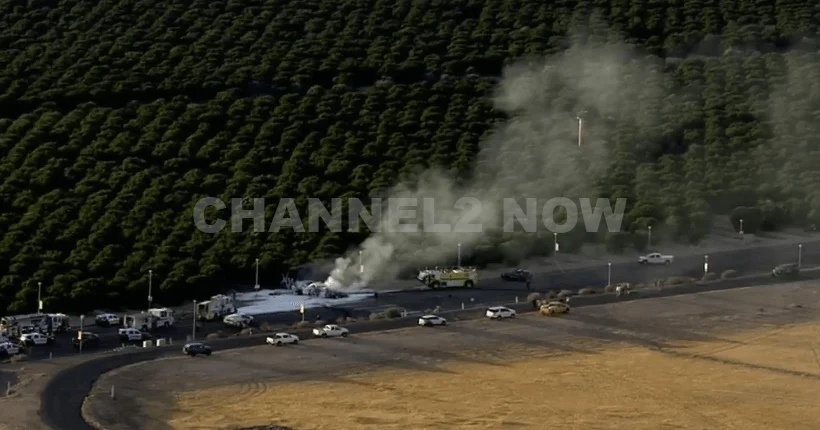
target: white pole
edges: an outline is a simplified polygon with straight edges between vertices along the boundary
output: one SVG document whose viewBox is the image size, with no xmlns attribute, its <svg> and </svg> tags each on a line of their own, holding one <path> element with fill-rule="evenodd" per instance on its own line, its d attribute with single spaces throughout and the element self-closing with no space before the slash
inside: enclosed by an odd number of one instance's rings
<svg viewBox="0 0 820 430">
<path fill-rule="evenodd" d="M 648 238 L 647 247 L 650 248 L 651 246 L 652 230 L 652 226 L 648 226 Z"/>
<path fill-rule="evenodd" d="M 611 269 L 612 263 L 610 262 L 608 262 L 608 277 L 607 286 L 613 285 L 611 283 Z"/>
<path fill-rule="evenodd" d="M 261 289 L 260 288 L 259 279 L 259 258 L 255 258 L 255 267 L 256 265 L 255 274 L 255 284 L 254 288 L 257 290 Z"/>
<path fill-rule="evenodd" d="M 742 235 L 744 234 L 743 225 L 743 219 L 739 219 L 739 234 Z"/>
<path fill-rule="evenodd" d="M 149 285 L 148 298 L 147 296 L 148 302 L 148 309 L 152 308 L 151 307 L 152 301 L 152 269 L 149 269 Z"/>
<path fill-rule="evenodd" d="M 704 258 L 704 273 L 708 273 L 709 270 L 708 255 L 705 255 Z"/>
<path fill-rule="evenodd" d="M 363 251 L 361 250 L 359 250 L 358 255 L 359 253 L 359 258 L 360 274 L 363 274 L 364 270 L 363 259 Z"/>
<path fill-rule="evenodd" d="M 457 246 L 458 251 L 457 266 L 460 267 L 461 267 L 461 245 L 459 242 Z"/>
<path fill-rule="evenodd" d="M 559 245 L 557 237 L 557 233 L 554 233 L 554 249 L 556 253 L 559 251 Z"/>
<path fill-rule="evenodd" d="M 578 121 L 578 147 L 582 147 L 582 140 L 583 124 L 583 120 L 584 119 L 579 116 L 577 117 Z"/>
<path fill-rule="evenodd" d="M 38 282 L 38 309 L 37 313 L 40 314 L 42 310 L 42 309 L 41 290 L 42 282 Z"/>
<path fill-rule="evenodd" d="M 802 244 L 799 244 L 798 247 L 798 269 L 800 269 L 802 265 Z"/>
</svg>

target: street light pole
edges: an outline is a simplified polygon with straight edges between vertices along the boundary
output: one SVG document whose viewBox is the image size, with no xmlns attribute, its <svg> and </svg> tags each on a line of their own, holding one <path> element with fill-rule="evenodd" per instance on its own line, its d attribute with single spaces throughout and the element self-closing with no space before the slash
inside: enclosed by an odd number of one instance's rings
<svg viewBox="0 0 820 430">
<path fill-rule="evenodd" d="M 193 311 L 192 332 L 192 337 L 191 339 L 193 343 L 196 339 L 196 334 L 197 312 L 197 301 L 193 299 Z"/>
<path fill-rule="evenodd" d="M 801 268 L 802 264 L 802 244 L 799 244 L 798 247 L 798 270 Z"/>
<path fill-rule="evenodd" d="M 709 264 L 708 261 L 708 255 L 705 255 L 704 258 L 704 273 L 708 273 Z"/>
<path fill-rule="evenodd" d="M 83 346 L 84 341 L 82 335 L 83 330 L 84 326 L 84 315 L 80 315 L 80 330 L 78 334 L 79 342 L 79 343 L 78 347 L 81 354 Z"/>
<path fill-rule="evenodd" d="M 260 289 L 259 278 L 259 258 L 255 258 L 255 284 L 254 288 L 258 291 Z"/>
<path fill-rule="evenodd" d="M 37 313 L 40 314 L 42 310 L 43 306 L 42 305 L 41 294 L 41 290 L 42 282 L 38 282 L 38 309 Z"/>
<path fill-rule="evenodd" d="M 742 236 L 744 234 L 743 225 L 743 219 L 739 219 L 739 234 Z"/>
<path fill-rule="evenodd" d="M 611 286 L 612 285 L 611 280 L 611 271 L 612 263 L 610 262 L 608 262 L 608 275 L 607 286 Z"/>
<path fill-rule="evenodd" d="M 554 249 L 556 253 L 559 251 L 559 245 L 557 237 L 557 232 L 554 232 Z"/>
<path fill-rule="evenodd" d="M 152 269 L 149 269 L 148 274 L 149 272 L 149 283 L 148 298 L 147 296 L 148 302 L 148 309 L 150 309 L 152 304 Z"/>
<path fill-rule="evenodd" d="M 457 264 L 458 267 L 461 267 L 461 245 L 459 242 L 457 246 L 458 251 Z"/>
<path fill-rule="evenodd" d="M 651 247 L 652 230 L 652 226 L 648 226 L 648 236 L 647 247 Z"/>
</svg>

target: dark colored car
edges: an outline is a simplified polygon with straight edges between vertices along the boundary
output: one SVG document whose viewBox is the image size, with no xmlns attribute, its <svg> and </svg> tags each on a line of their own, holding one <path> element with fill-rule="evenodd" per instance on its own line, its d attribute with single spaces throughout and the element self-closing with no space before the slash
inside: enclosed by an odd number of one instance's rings
<svg viewBox="0 0 820 430">
<path fill-rule="evenodd" d="M 775 267 L 772 271 L 772 277 L 784 277 L 791 276 L 793 277 L 798 275 L 800 270 L 796 263 L 790 263 L 788 264 L 782 264 Z"/>
<path fill-rule="evenodd" d="M 183 353 L 192 357 L 197 355 L 201 355 L 210 356 L 212 352 L 211 348 L 206 345 L 199 343 L 188 343 L 183 348 Z"/>
<path fill-rule="evenodd" d="M 503 280 L 517 282 L 531 282 L 532 278 L 531 272 L 521 269 L 517 269 L 510 272 L 501 273 L 501 277 Z"/>
<path fill-rule="evenodd" d="M 91 332 L 82 332 L 82 338 L 76 337 L 72 338 L 72 345 L 75 349 L 79 349 L 81 344 L 83 349 L 90 348 L 95 348 L 99 347 L 100 341 L 99 335 Z"/>
</svg>

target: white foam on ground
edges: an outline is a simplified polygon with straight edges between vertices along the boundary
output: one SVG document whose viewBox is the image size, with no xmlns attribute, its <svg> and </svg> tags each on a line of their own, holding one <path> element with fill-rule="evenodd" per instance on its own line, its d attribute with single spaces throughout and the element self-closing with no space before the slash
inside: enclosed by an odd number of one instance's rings
<svg viewBox="0 0 820 430">
<path fill-rule="evenodd" d="M 326 298 L 296 295 L 289 291 L 275 290 L 259 290 L 258 292 L 242 293 L 236 295 L 236 301 L 241 304 L 237 306 L 237 312 L 253 315 L 295 311 L 299 310 L 301 305 L 304 305 L 306 309 L 327 306 L 335 306 L 360 302 L 372 297 L 372 293 L 358 293 L 350 294 L 348 297 L 332 299 Z M 240 305 L 245 301 L 247 305 Z"/>
</svg>

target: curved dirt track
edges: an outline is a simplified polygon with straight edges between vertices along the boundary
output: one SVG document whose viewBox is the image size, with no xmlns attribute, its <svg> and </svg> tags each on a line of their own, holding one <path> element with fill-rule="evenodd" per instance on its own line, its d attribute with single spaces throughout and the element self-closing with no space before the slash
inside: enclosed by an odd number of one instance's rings
<svg viewBox="0 0 820 430">
<path fill-rule="evenodd" d="M 820 318 L 820 287 L 791 284 L 672 297 L 574 309 L 572 314 L 561 318 L 527 316 L 511 321 L 469 321 L 429 330 L 414 328 L 305 343 L 294 347 L 278 348 L 264 346 L 218 353 L 209 358 L 171 358 L 129 366 L 102 376 L 84 405 L 85 414 L 111 430 L 142 429 L 222 428 L 256 425 L 274 422 L 300 429 L 323 428 L 335 420 L 339 428 L 498 428 L 507 425 L 533 429 L 564 413 L 585 428 L 605 428 L 604 423 L 651 429 L 673 424 L 657 421 L 664 414 L 689 429 L 694 422 L 703 428 L 778 428 L 764 417 L 749 422 L 751 404 L 762 399 L 770 403 L 769 417 L 789 428 L 820 428 L 819 416 L 788 416 L 789 408 L 811 408 L 811 399 L 800 395 L 809 389 L 820 390 L 820 359 L 815 363 L 816 339 L 805 335 Z M 782 361 L 767 361 L 766 352 L 777 349 Z M 446 394 L 454 386 L 466 392 L 462 396 Z M 693 389 L 677 385 L 688 380 L 699 383 Z M 116 386 L 117 400 L 108 399 L 111 385 Z M 499 393 L 504 395 L 494 403 L 481 403 Z M 663 413 L 634 408 L 642 403 Z M 786 380 L 792 393 L 777 390 Z M 521 412 L 529 409 L 543 411 L 534 415 Z M 604 393 L 617 393 L 618 399 L 608 398 Z M 346 411 L 341 417 L 334 405 Z M 418 396 L 429 395 L 427 404 Z M 724 416 L 714 412 L 718 404 Z M 567 394 L 575 403 L 564 401 Z"/>
</svg>

